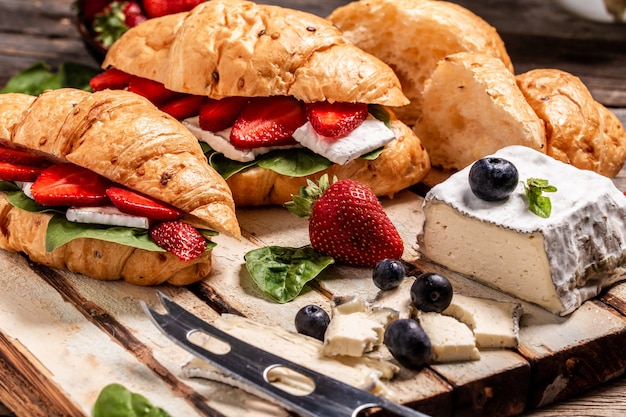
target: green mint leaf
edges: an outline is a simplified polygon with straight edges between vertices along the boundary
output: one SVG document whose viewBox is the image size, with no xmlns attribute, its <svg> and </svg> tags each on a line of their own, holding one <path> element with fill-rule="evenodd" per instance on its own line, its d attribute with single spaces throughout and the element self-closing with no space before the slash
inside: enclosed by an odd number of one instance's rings
<svg viewBox="0 0 626 417">
<path fill-rule="evenodd" d="M 334 262 L 332 257 L 320 255 L 309 246 L 298 248 L 270 246 L 253 250 L 245 254 L 246 267 L 256 285 L 267 295 L 278 303 L 285 303 L 297 297 L 307 283 L 315 278 L 321 271 Z"/>
<path fill-rule="evenodd" d="M 368 107 L 368 112 L 377 119 L 382 122 L 389 128 L 391 128 L 391 117 L 388 111 L 381 105 L 374 104 L 370 104 Z"/>
<path fill-rule="evenodd" d="M 548 180 L 536 178 L 528 178 L 525 184 L 523 183 L 529 206 L 529 210 L 538 216 L 543 218 L 547 218 L 551 216 L 552 207 L 550 198 L 543 195 L 544 192 L 556 192 L 557 188 L 549 184 Z"/>
</svg>

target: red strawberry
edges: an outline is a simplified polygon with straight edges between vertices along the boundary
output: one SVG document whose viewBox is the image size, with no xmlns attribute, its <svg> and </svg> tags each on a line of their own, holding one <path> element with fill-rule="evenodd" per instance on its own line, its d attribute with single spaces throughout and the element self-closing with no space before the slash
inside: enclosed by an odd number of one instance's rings
<svg viewBox="0 0 626 417">
<path fill-rule="evenodd" d="M 134 1 L 113 1 L 100 12 L 95 14 L 93 22 L 93 27 L 94 31 L 97 35 L 96 40 L 102 44 L 105 48 L 109 47 L 126 32 L 129 28 L 137 25 L 147 19 L 138 3 Z"/>
<path fill-rule="evenodd" d="M 124 89 L 128 87 L 129 83 L 133 77 L 132 75 L 118 69 L 111 67 L 103 72 L 99 73 L 90 80 L 90 86 L 93 91 L 100 91 L 106 89 Z"/>
<path fill-rule="evenodd" d="M 14 164 L 34 166 L 42 166 L 45 162 L 45 158 L 42 157 L 33 153 L 16 149 L 1 147 L 0 145 L 0 161 L 13 163 Z"/>
<path fill-rule="evenodd" d="M 146 217 L 152 220 L 167 221 L 172 221 L 180 219 L 184 214 L 184 212 L 172 206 L 152 198 L 127 189 L 116 187 L 111 187 L 106 190 L 107 195 L 115 207 L 125 213 L 133 215 Z"/>
<path fill-rule="evenodd" d="M 144 97 L 151 101 L 151 102 L 157 106 L 180 96 L 180 94 L 167 89 L 162 83 L 141 77 L 133 76 L 128 85 L 128 90 Z"/>
<path fill-rule="evenodd" d="M 80 4 L 82 16 L 88 21 L 90 22 L 94 19 L 95 15 L 103 11 L 113 0 L 84 0 L 79 2 Z"/>
<path fill-rule="evenodd" d="M 30 182 L 35 181 L 40 174 L 44 169 L 44 167 L 40 167 L 16 164 L 11 162 L 0 162 L 0 180 L 9 181 L 15 181 Z"/>
<path fill-rule="evenodd" d="M 96 206 L 104 204 L 109 200 L 105 190 L 111 186 L 110 181 L 103 177 L 87 169 L 67 163 L 53 165 L 43 170 L 39 176 L 34 182 L 31 188 L 31 192 L 35 201 L 40 204 L 51 206 Z"/>
<path fill-rule="evenodd" d="M 331 138 L 337 138 L 345 136 L 362 124 L 363 121 L 367 118 L 368 110 L 367 104 L 359 103 L 344 103 L 340 102 L 332 103 L 325 101 L 306 104 L 306 112 L 307 118 L 316 132 L 323 136 Z"/>
<path fill-rule="evenodd" d="M 164 112 L 179 120 L 185 119 L 197 115 L 201 104 L 203 100 L 203 96 L 191 95 L 184 95 L 180 97 L 162 104 L 159 108 Z"/>
<path fill-rule="evenodd" d="M 301 103 L 293 97 L 281 96 L 255 98 L 249 101 L 235 122 L 230 137 L 230 142 L 237 149 L 250 149 L 267 146 L 275 146 L 290 145 L 298 143 L 292 137 L 294 131 L 306 122 Z"/>
<path fill-rule="evenodd" d="M 229 97 L 218 100 L 209 98 L 205 99 L 199 109 L 199 125 L 202 130 L 213 132 L 218 132 L 232 126 L 249 99 L 245 97 Z"/>
<path fill-rule="evenodd" d="M 396 228 L 384 211 L 378 199 L 371 189 L 356 181 L 348 179 L 337 181 L 329 185 L 328 177 L 324 175 L 319 182 L 319 186 L 311 182 L 307 187 L 302 187 L 300 195 L 294 196 L 294 200 L 285 205 L 293 213 L 303 217 L 309 216 L 309 232 L 311 245 L 317 252 L 332 257 L 336 260 L 354 266 L 373 267 L 382 259 L 400 259 L 403 253 L 403 242 Z"/>
<path fill-rule="evenodd" d="M 207 243 L 205 238 L 191 225 L 178 221 L 173 222 L 165 222 L 157 225 L 150 230 L 150 235 L 158 246 L 175 255 L 180 259 L 184 261 L 189 261 L 199 256 L 205 251 Z"/>
<path fill-rule="evenodd" d="M 197 5 L 207 0 L 143 0 L 144 8 L 149 17 L 153 18 L 175 13 L 183 12 L 191 10 Z"/>
</svg>

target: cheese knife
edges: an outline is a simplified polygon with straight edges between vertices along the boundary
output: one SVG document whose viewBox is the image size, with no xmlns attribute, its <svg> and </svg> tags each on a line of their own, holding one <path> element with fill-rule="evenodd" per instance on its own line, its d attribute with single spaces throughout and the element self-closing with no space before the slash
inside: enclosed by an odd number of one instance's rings
<svg viewBox="0 0 626 417">
<path fill-rule="evenodd" d="M 367 411 L 385 411 L 385 415 L 393 415 L 401 417 L 428 417 L 427 415 L 364 390 L 359 389 L 263 350 L 244 342 L 215 327 L 189 312 L 159 291 L 158 296 L 167 313 L 159 313 L 142 301 L 142 307 L 153 323 L 169 338 L 181 347 L 232 377 L 240 383 L 248 386 L 250 390 L 261 397 L 277 402 L 287 409 L 305 417 L 356 417 Z M 270 381 L 269 372 L 278 367 L 286 368 L 310 379 L 315 385 L 310 393 L 296 393 L 288 392 Z M 201 332 L 216 338 L 229 347 L 219 352 L 208 351 L 190 338 L 196 332 Z"/>
</svg>

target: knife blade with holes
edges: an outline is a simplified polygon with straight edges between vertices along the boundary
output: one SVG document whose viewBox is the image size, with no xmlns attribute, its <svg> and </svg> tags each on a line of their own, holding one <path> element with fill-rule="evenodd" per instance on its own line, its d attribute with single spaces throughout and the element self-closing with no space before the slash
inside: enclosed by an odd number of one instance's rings
<svg viewBox="0 0 626 417">
<path fill-rule="evenodd" d="M 280 357 L 242 341 L 215 327 L 189 312 L 159 291 L 158 296 L 167 313 L 159 313 L 142 301 L 142 307 L 154 324 L 168 337 L 183 348 L 249 387 L 261 397 L 273 400 L 289 410 L 306 417 L 356 417 L 367 411 L 384 411 L 386 416 L 393 415 L 401 417 L 428 417 L 427 415 L 366 391 L 357 388 Z M 285 368 L 310 379 L 314 383 L 311 391 L 304 394 L 289 392 L 271 382 L 268 374 L 277 367 Z M 197 332 L 202 332 L 216 338 L 229 347 L 219 352 L 212 352 L 193 342 L 191 336 Z"/>
</svg>

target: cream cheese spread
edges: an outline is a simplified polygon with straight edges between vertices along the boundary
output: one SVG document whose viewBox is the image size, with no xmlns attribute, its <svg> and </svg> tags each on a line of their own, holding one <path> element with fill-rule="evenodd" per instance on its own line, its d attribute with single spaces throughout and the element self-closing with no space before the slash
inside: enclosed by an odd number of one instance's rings
<svg viewBox="0 0 626 417">
<path fill-rule="evenodd" d="M 423 207 L 425 217 L 423 230 L 418 237 L 419 250 L 424 256 L 437 263 L 518 298 L 538 305 L 556 314 L 567 315 L 608 286 L 625 278 L 626 264 L 626 198 L 608 178 L 555 160 L 537 151 L 521 146 L 508 146 L 493 155 L 513 162 L 519 172 L 520 184 L 506 200 L 494 202 L 480 200 L 471 193 L 468 181 L 469 166 L 432 188 L 426 196 Z M 547 179 L 558 191 L 549 194 L 552 204 L 552 215 L 548 218 L 542 218 L 529 211 L 522 182 L 529 178 Z"/>
</svg>

